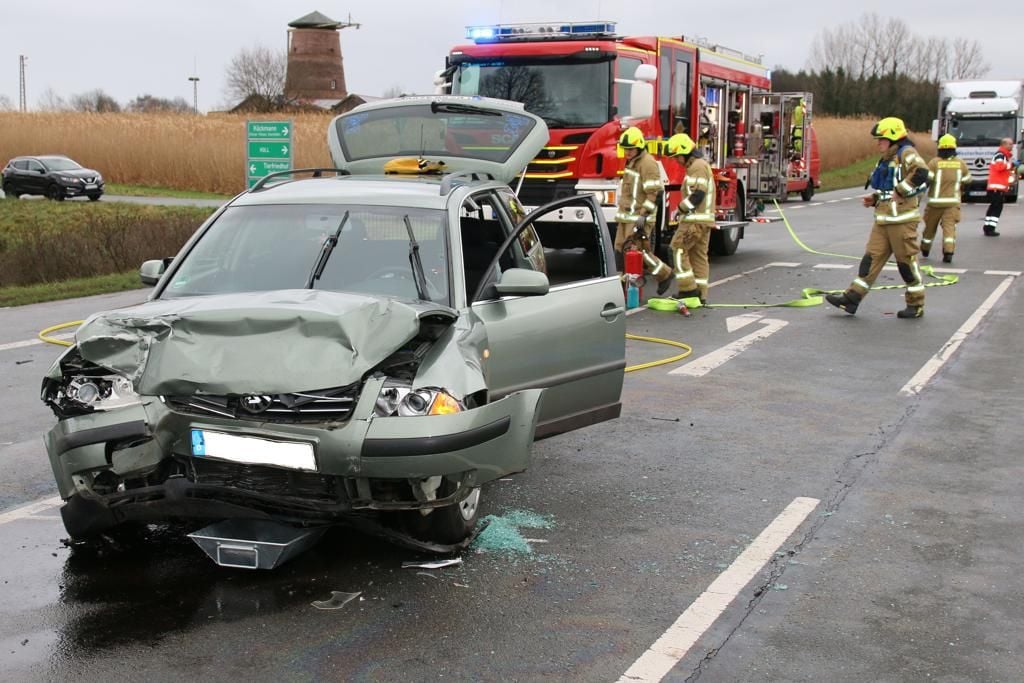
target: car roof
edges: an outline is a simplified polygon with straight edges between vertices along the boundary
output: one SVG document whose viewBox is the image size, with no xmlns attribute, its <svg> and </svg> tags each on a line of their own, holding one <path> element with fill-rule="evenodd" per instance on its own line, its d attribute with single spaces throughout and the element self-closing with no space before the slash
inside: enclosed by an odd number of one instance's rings
<svg viewBox="0 0 1024 683">
<path fill-rule="evenodd" d="M 495 181 L 467 179 L 464 183 L 454 184 L 446 179 L 452 176 L 383 176 L 334 176 L 293 180 L 269 184 L 258 190 L 245 192 L 234 199 L 230 206 L 244 206 L 286 204 L 350 204 L 388 206 L 401 206 L 430 209 L 444 209 L 452 192 L 467 185 L 473 189 L 503 186 Z"/>
</svg>

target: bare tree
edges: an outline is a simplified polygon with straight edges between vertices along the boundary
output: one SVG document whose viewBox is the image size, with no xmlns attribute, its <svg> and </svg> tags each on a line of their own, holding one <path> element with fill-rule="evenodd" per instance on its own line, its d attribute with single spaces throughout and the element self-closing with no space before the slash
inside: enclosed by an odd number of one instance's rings
<svg viewBox="0 0 1024 683">
<path fill-rule="evenodd" d="M 400 85 L 393 85 L 384 91 L 383 98 L 396 98 L 401 96 L 405 93 Z"/>
<path fill-rule="evenodd" d="M 990 67 L 984 60 L 980 43 L 976 40 L 969 41 L 964 38 L 954 38 L 951 45 L 947 76 L 952 79 L 973 79 L 981 77 L 989 71 Z"/>
<path fill-rule="evenodd" d="M 191 113 L 194 107 L 182 97 L 177 97 L 173 99 L 167 99 L 154 96 L 147 94 L 137 96 L 137 97 L 127 105 L 126 109 L 130 111 L 142 113 L 162 113 L 166 112 L 181 113 Z"/>
<path fill-rule="evenodd" d="M 270 101 L 278 101 L 284 97 L 284 89 L 287 66 L 287 56 L 285 52 L 271 49 L 263 45 L 241 50 L 231 61 L 227 69 L 225 91 L 228 98 L 238 102 L 255 95 Z"/>
<path fill-rule="evenodd" d="M 47 87 L 41 94 L 37 101 L 37 108 L 41 111 L 49 112 L 66 111 L 69 109 L 67 101 L 55 91 L 51 87 Z"/>
<path fill-rule="evenodd" d="M 72 110 L 81 112 L 98 113 L 113 113 L 120 112 L 121 108 L 118 102 L 111 96 L 100 89 L 95 89 L 90 91 L 77 94 L 71 96 L 69 103 Z"/>
<path fill-rule="evenodd" d="M 0 95 L 0 111 L 11 111 L 15 108 L 11 99 L 5 95 Z"/>
</svg>

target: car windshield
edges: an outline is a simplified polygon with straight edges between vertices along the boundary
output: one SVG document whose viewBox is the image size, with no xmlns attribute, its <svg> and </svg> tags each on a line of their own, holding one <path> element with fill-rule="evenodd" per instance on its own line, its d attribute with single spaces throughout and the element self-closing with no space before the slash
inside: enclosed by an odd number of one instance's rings
<svg viewBox="0 0 1024 683">
<path fill-rule="evenodd" d="M 69 159 L 63 158 L 47 158 L 42 160 L 47 168 L 52 171 L 65 171 L 78 170 L 82 168 L 79 164 Z"/>
<path fill-rule="evenodd" d="M 313 288 L 412 299 L 420 299 L 412 260 L 408 221 L 419 248 L 428 299 L 449 306 L 449 265 L 444 211 L 415 208 L 342 205 L 273 205 L 230 207 L 212 224 L 187 255 L 162 294 L 163 298 L 307 288 L 323 253 L 327 258 L 319 277 L 312 283 Z M 337 234 L 337 243 L 331 250 L 323 248 Z"/>
<path fill-rule="evenodd" d="M 550 128 L 598 127 L 610 120 L 610 77 L 611 69 L 609 61 L 567 62 L 548 63 L 532 62 L 462 63 L 454 76 L 451 93 L 461 95 L 477 95 L 522 102 L 527 110 L 543 118 Z"/>
<path fill-rule="evenodd" d="M 1014 138 L 1014 119 L 1010 118 L 990 119 L 975 119 L 970 119 L 953 120 L 950 132 L 956 137 L 959 146 L 997 146 L 1003 138 Z"/>
</svg>

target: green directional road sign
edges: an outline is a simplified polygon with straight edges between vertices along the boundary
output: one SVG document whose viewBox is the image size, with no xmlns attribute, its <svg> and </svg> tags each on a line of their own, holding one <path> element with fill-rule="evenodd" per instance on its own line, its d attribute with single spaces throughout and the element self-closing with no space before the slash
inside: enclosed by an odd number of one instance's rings
<svg viewBox="0 0 1024 683">
<path fill-rule="evenodd" d="M 292 142 L 293 125 L 291 121 L 247 121 L 246 127 L 247 133 L 246 175 L 248 187 L 252 187 L 263 177 L 271 173 L 291 170 L 293 157 Z"/>
<path fill-rule="evenodd" d="M 263 141 L 255 142 L 250 140 L 247 145 L 248 149 L 248 157 L 251 159 L 291 159 L 291 142 L 267 142 Z"/>
<path fill-rule="evenodd" d="M 252 140 L 273 139 L 278 140 L 291 138 L 291 122 L 277 122 L 249 121 L 247 124 L 247 139 Z"/>
</svg>

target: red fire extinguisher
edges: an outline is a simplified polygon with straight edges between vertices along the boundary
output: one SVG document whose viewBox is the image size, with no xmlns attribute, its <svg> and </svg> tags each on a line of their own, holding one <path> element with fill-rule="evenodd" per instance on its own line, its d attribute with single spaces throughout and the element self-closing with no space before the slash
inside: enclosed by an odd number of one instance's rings
<svg viewBox="0 0 1024 683">
<path fill-rule="evenodd" d="M 735 128 L 734 157 L 743 157 L 745 153 L 745 123 L 741 120 L 736 123 Z"/>
<path fill-rule="evenodd" d="M 637 250 L 627 250 L 624 254 L 624 267 L 627 287 L 626 294 L 626 304 L 628 309 L 637 308 L 642 297 L 642 287 L 644 283 L 643 272 L 643 262 L 642 253 Z"/>
</svg>

